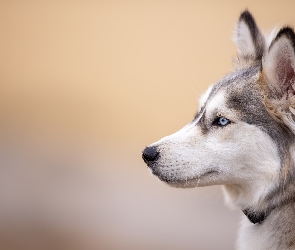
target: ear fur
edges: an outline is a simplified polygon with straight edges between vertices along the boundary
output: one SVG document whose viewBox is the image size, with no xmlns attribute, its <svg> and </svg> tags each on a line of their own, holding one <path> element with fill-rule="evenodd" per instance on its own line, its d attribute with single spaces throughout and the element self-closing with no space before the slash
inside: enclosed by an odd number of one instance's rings
<svg viewBox="0 0 295 250">
<path fill-rule="evenodd" d="M 268 90 L 268 94 L 265 99 L 267 108 L 271 114 L 285 125 L 290 128 L 293 133 L 295 133 L 295 61 L 295 35 L 293 29 L 289 27 L 285 27 L 280 30 L 275 38 L 272 42 L 268 50 L 265 54 L 262 61 L 262 75 L 266 82 L 266 87 Z"/>
<path fill-rule="evenodd" d="M 282 98 L 284 96 L 288 98 L 289 95 L 294 96 L 295 92 L 295 35 L 293 29 L 289 27 L 283 27 L 278 33 L 276 37 L 272 42 L 268 50 L 265 54 L 262 61 L 262 71 L 272 95 L 278 99 Z"/>
<path fill-rule="evenodd" d="M 265 39 L 259 30 L 253 17 L 249 11 L 245 10 L 240 16 L 235 32 L 234 38 L 233 39 L 236 44 L 237 45 L 240 59 L 243 59 L 255 61 L 261 60 L 262 57 L 265 50 Z"/>
</svg>

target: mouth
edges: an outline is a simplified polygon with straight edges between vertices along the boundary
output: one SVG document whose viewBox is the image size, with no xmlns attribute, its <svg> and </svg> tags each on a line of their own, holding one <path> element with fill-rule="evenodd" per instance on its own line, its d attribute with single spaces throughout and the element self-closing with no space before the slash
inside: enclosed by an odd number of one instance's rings
<svg viewBox="0 0 295 250">
<path fill-rule="evenodd" d="M 220 172 L 216 170 L 210 170 L 206 172 L 199 177 L 204 177 L 217 174 L 220 174 Z"/>
<path fill-rule="evenodd" d="M 221 173 L 217 170 L 215 170 L 211 169 L 201 174 L 197 175 L 194 172 L 186 173 L 180 169 L 175 169 L 165 170 L 161 167 L 155 167 L 156 164 L 147 164 L 150 169 L 153 175 L 157 176 L 160 180 L 168 184 L 173 187 L 187 188 L 191 188 L 204 186 L 211 185 L 214 180 Z"/>
</svg>

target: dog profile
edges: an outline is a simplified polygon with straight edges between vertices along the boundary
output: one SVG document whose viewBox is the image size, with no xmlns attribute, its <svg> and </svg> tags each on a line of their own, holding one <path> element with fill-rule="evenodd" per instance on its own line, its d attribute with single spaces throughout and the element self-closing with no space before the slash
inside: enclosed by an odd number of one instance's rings
<svg viewBox="0 0 295 250">
<path fill-rule="evenodd" d="M 238 54 L 234 61 L 234 70 L 229 74 L 209 88 L 201 99 L 200 108 L 197 114 L 191 122 L 179 131 L 158 141 L 145 148 L 142 153 L 142 157 L 154 175 L 163 181 L 174 187 L 187 188 L 215 185 L 222 185 L 225 197 L 226 203 L 242 210 L 245 215 L 242 220 L 241 226 L 237 243 L 237 249 L 244 250 L 252 250 L 295 249 L 295 34 L 291 27 L 286 26 L 274 32 L 269 36 L 264 35 L 258 28 L 254 19 L 249 11 L 245 10 L 240 16 L 236 27 L 234 40 L 238 49 Z"/>
</svg>

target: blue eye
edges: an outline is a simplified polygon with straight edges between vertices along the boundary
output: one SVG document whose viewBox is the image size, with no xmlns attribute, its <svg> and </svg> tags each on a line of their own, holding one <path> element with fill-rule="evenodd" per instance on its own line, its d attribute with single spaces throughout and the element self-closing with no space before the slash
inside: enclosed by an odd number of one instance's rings
<svg viewBox="0 0 295 250">
<path fill-rule="evenodd" d="M 229 122 L 230 121 L 226 118 L 222 117 L 220 118 L 219 119 L 219 124 L 222 126 L 224 126 L 228 124 Z"/>
<path fill-rule="evenodd" d="M 223 127 L 229 124 L 230 124 L 231 121 L 228 119 L 224 117 L 217 117 L 213 122 L 212 124 L 216 126 L 218 126 Z"/>
</svg>

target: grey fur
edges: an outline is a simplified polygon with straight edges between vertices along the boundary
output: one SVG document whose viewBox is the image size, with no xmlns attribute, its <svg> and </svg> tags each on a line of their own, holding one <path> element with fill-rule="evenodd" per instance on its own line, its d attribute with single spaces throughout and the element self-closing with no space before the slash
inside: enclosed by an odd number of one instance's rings
<svg viewBox="0 0 295 250">
<path fill-rule="evenodd" d="M 248 26 L 254 43 L 255 51 L 254 60 L 261 60 L 264 52 L 265 46 L 265 42 L 263 36 L 259 30 L 253 17 L 251 13 L 247 10 L 241 14 L 239 21 L 240 24 L 243 20 L 247 25 Z"/>
<path fill-rule="evenodd" d="M 241 47 L 250 46 L 246 53 L 240 52 L 235 62 L 236 70 L 226 76 L 215 84 L 201 109 L 190 124 L 178 138 L 175 134 L 151 145 L 158 157 L 149 162 L 150 155 L 146 155 L 149 150 L 144 150 L 143 155 L 145 161 L 155 175 L 172 186 L 183 187 L 194 187 L 199 185 L 200 180 L 205 179 L 202 186 L 220 184 L 224 185 L 228 192 L 235 188 L 240 189 L 244 184 L 251 186 L 251 181 L 259 187 L 259 183 L 254 183 L 265 180 L 260 176 L 276 174 L 276 176 L 265 176 L 266 181 L 259 199 L 245 204 L 243 200 L 238 204 L 251 221 L 244 221 L 238 245 L 241 250 L 265 249 L 269 250 L 280 249 L 295 249 L 295 166 L 294 162 L 295 138 L 295 123 L 292 111 L 295 107 L 295 92 L 293 86 L 295 79 L 294 65 L 295 59 L 295 35 L 292 29 L 288 27 L 281 29 L 269 48 L 266 48 L 265 38 L 259 30 L 251 14 L 246 11 L 241 14 L 238 25 L 237 37 L 244 40 L 240 41 Z M 229 133 L 236 130 L 229 130 L 226 126 L 237 126 L 233 123 L 240 124 L 240 128 L 250 128 L 254 130 L 266 140 L 264 145 L 270 154 L 273 170 L 263 165 L 268 159 L 258 159 L 252 162 L 261 163 L 266 170 L 261 167 L 261 173 L 259 166 L 252 165 L 246 172 L 246 178 L 248 173 L 253 174 L 253 179 L 239 179 L 240 175 L 233 174 L 233 179 L 229 178 L 227 172 L 220 167 L 215 168 L 216 160 L 207 165 L 200 161 L 193 161 L 193 163 L 199 165 L 200 169 L 195 170 L 189 161 L 197 153 L 205 162 L 208 153 L 212 158 L 222 156 L 226 165 L 230 160 L 213 150 L 218 150 L 212 142 L 216 139 L 214 135 L 222 137 L 222 131 L 227 131 L 228 135 L 235 136 Z M 211 108 L 207 107 L 215 100 L 220 93 L 225 101 L 226 112 L 231 111 L 233 117 L 237 117 L 230 125 L 216 127 L 215 122 L 219 117 L 218 105 Z M 274 75 L 267 75 L 275 63 L 265 62 L 264 60 L 276 59 L 272 54 L 272 47 L 279 46 L 280 42 L 285 43 L 278 63 L 282 63 L 287 68 L 288 72 L 275 66 L 278 75 L 277 79 L 268 79 Z M 289 85 L 285 88 L 281 86 L 285 79 Z M 197 138 L 191 139 L 191 135 L 196 130 Z M 273 183 L 269 184 L 268 180 L 273 178 Z M 254 159 L 256 151 L 250 155 Z M 240 163 L 233 161 L 232 166 Z M 255 141 L 252 145 L 247 142 L 246 144 L 255 146 Z M 279 90 L 279 95 L 273 90 Z M 275 148 L 276 155 L 271 150 Z M 238 32 L 245 32 L 246 28 L 246 35 Z M 248 168 L 247 161 L 244 168 Z M 206 147 L 206 142 L 211 147 Z M 227 147 L 232 144 L 231 140 Z M 190 156 L 189 160 L 184 157 Z M 256 178 L 257 173 L 261 175 Z M 210 136 L 211 140 L 206 141 Z M 204 141 L 203 146 L 200 140 Z M 178 159 L 182 159 L 181 164 Z M 195 149 L 195 145 L 199 146 Z M 250 240 L 254 242 L 246 242 Z"/>
</svg>

